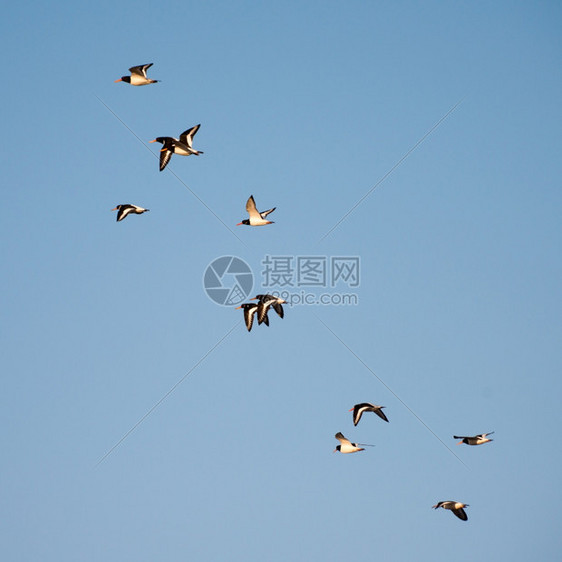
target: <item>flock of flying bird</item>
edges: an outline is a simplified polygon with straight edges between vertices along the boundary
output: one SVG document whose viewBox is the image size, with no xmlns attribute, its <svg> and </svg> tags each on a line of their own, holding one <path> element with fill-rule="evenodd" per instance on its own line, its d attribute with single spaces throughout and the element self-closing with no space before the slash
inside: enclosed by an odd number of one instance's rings
<svg viewBox="0 0 562 562">
<path fill-rule="evenodd" d="M 349 410 L 353 412 L 353 420 L 354 426 L 357 426 L 364 412 L 373 412 L 383 420 L 389 422 L 388 418 L 382 410 L 384 406 L 375 405 L 370 403 L 359 403 Z M 345 454 L 363 451 L 365 446 L 374 446 L 361 443 L 351 443 L 340 431 L 334 436 L 339 442 L 333 452 L 338 451 Z M 432 506 L 435 510 L 439 507 L 450 510 L 459 518 L 464 521 L 469 520 L 464 508 L 469 506 L 461 502 L 453 501 L 440 501 L 436 505 Z M 479 445 L 493 441 L 487 437 L 495 432 L 490 432 L 471 436 L 453 436 L 454 439 L 461 439 L 457 445 L 464 444 L 473 446 Z"/>
<path fill-rule="evenodd" d="M 171 137 L 158 137 L 149 142 L 157 142 L 163 145 L 160 153 L 159 170 L 163 171 L 171 159 L 172 154 L 187 156 L 204 154 L 193 148 L 193 138 L 200 128 L 198 124 L 181 133 L 178 139 Z M 257 313 L 258 325 L 264 324 L 269 327 L 268 312 L 272 307 L 280 318 L 284 317 L 283 305 L 286 301 L 276 296 L 267 294 L 261 294 L 251 299 L 257 303 L 244 303 L 236 309 L 243 309 L 244 319 L 248 332 L 252 329 L 255 314 Z M 247 201 L 246 207 L 249 217 L 236 225 L 261 226 L 274 224 L 265 218 L 276 209 L 275 207 L 262 212 L 258 211 L 252 194 Z M 124 82 L 134 86 L 141 86 L 160 82 L 147 77 L 147 71 L 153 63 L 142 65 L 134 66 L 129 69 L 131 75 L 122 77 L 114 82 Z M 384 406 L 375 405 L 370 403 L 359 403 L 349 410 L 353 412 L 353 423 L 356 427 L 364 412 L 373 412 L 385 422 L 390 422 L 383 411 Z M 345 454 L 365 451 L 364 447 L 373 445 L 351 442 L 339 431 L 334 437 L 341 443 L 333 450 Z M 463 521 L 467 521 L 468 517 L 464 509 L 468 504 L 455 501 L 439 501 L 433 508 L 441 508 L 449 510 Z M 466 444 L 472 446 L 480 445 L 493 441 L 487 437 L 495 432 L 490 432 L 471 436 L 453 436 L 454 439 L 461 439 L 458 444 Z M 150 210 L 131 204 L 122 204 L 116 206 L 113 211 L 118 210 L 117 221 L 121 221 L 130 214 L 142 214 Z"/>
<path fill-rule="evenodd" d="M 269 319 L 267 315 L 269 308 L 273 308 L 280 318 L 284 318 L 284 310 L 282 306 L 286 301 L 276 296 L 267 294 L 268 295 L 258 295 L 251 300 L 258 300 L 258 303 L 246 303 L 236 308 L 239 309 L 243 309 L 245 323 L 248 331 L 251 331 L 253 324 L 254 316 L 257 311 L 258 325 L 264 324 L 269 327 Z"/>
</svg>

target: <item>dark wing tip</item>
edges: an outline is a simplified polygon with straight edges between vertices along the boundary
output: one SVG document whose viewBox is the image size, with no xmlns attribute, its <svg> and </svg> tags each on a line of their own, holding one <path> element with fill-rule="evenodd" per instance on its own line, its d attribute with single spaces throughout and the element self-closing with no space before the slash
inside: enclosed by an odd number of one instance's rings
<svg viewBox="0 0 562 562">
<path fill-rule="evenodd" d="M 387 422 L 389 422 L 389 421 L 386 415 L 381 409 L 376 409 L 375 412 L 381 419 Z"/>
<path fill-rule="evenodd" d="M 455 515 L 460 519 L 464 521 L 468 521 L 468 517 L 464 509 L 461 508 L 459 509 L 452 510 Z"/>
<path fill-rule="evenodd" d="M 284 318 L 284 311 L 282 305 L 278 303 L 274 303 L 273 306 L 274 309 L 280 318 Z"/>
</svg>

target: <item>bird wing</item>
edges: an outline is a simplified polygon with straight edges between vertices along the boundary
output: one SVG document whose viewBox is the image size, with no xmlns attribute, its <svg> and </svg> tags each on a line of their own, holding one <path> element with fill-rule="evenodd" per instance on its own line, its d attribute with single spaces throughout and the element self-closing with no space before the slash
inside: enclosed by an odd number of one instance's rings
<svg viewBox="0 0 562 562">
<path fill-rule="evenodd" d="M 357 426 L 361 418 L 363 413 L 365 410 L 364 405 L 360 404 L 354 406 L 353 411 L 353 420 L 354 426 Z"/>
<path fill-rule="evenodd" d="M 488 438 L 486 437 L 495 433 L 493 430 L 493 432 L 485 433 L 478 435 L 478 437 L 483 438 Z"/>
<path fill-rule="evenodd" d="M 468 439 L 471 437 L 463 436 L 453 436 L 454 439 Z"/>
<path fill-rule="evenodd" d="M 266 211 L 262 212 L 259 213 L 261 217 L 261 218 L 265 218 L 266 216 L 274 211 L 275 211 L 276 207 L 273 208 Z"/>
<path fill-rule="evenodd" d="M 387 417 L 380 407 L 376 409 L 374 409 L 375 414 L 379 416 L 382 419 L 387 422 L 389 422 L 389 421 Z"/>
<path fill-rule="evenodd" d="M 162 148 L 160 152 L 160 163 L 159 170 L 162 172 L 167 165 L 172 155 L 172 151 L 165 148 Z"/>
<path fill-rule="evenodd" d="M 163 142 L 163 146 L 160 152 L 160 171 L 163 171 L 167 165 L 173 153 L 173 139 L 170 137 L 165 137 Z"/>
<path fill-rule="evenodd" d="M 149 63 L 151 64 L 141 65 L 135 66 L 130 68 L 129 70 L 132 74 L 136 74 L 144 77 L 145 78 L 147 77 L 146 73 L 147 69 L 151 67 L 154 63 Z"/>
<path fill-rule="evenodd" d="M 261 217 L 260 213 L 257 210 L 253 195 L 251 195 L 248 200 L 246 204 L 246 210 L 251 218 L 253 218 L 260 219 Z"/>
<path fill-rule="evenodd" d="M 339 433 L 335 434 L 335 438 L 343 445 L 343 444 L 347 444 L 352 445 L 350 441 L 344 437 L 342 433 L 341 432 L 337 432 Z"/>
<path fill-rule="evenodd" d="M 266 325 L 269 325 L 268 317 L 267 316 L 267 312 L 269 305 L 266 300 L 260 300 L 258 304 L 257 310 L 258 316 L 258 324 L 260 324 L 265 321 L 266 321 Z"/>
<path fill-rule="evenodd" d="M 353 421 L 355 426 L 358 424 L 364 412 L 372 410 L 374 407 L 372 404 L 368 403 L 361 403 L 355 405 L 353 411 Z"/>
<path fill-rule="evenodd" d="M 261 323 L 258 318 L 258 324 L 264 323 L 265 325 L 269 327 L 269 319 L 267 315 L 267 310 L 265 314 L 262 318 Z"/>
<path fill-rule="evenodd" d="M 201 125 L 199 124 L 185 131 L 180 135 L 179 140 L 186 145 L 191 149 L 192 149 L 192 143 L 194 135 L 196 134 L 199 129 Z"/>
<path fill-rule="evenodd" d="M 124 219 L 127 215 L 131 213 L 133 206 L 129 204 L 124 204 L 126 205 L 121 205 L 118 210 L 117 218 L 117 222 L 118 222 Z"/>
<path fill-rule="evenodd" d="M 253 323 L 254 315 L 257 309 L 256 307 L 252 307 L 252 308 L 245 307 L 244 310 L 244 317 L 246 325 L 248 331 L 251 331 Z"/>
<path fill-rule="evenodd" d="M 456 509 L 452 509 L 451 511 L 459 518 L 464 521 L 467 521 L 468 518 L 466 513 L 463 508 L 458 508 Z"/>
<path fill-rule="evenodd" d="M 282 318 L 284 317 L 284 311 L 282 306 L 280 303 L 274 302 L 272 305 L 273 308 L 281 319 Z"/>
</svg>

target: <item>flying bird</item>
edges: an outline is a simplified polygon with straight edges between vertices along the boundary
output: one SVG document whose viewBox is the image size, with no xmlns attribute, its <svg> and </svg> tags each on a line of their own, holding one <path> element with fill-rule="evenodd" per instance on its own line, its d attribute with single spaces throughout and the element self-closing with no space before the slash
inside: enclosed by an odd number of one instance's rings
<svg viewBox="0 0 562 562">
<path fill-rule="evenodd" d="M 489 442 L 493 441 L 493 439 L 488 439 L 487 436 L 493 434 L 494 432 L 479 434 L 475 436 L 453 436 L 454 439 L 462 439 L 456 444 L 459 445 L 463 443 L 469 445 L 480 445 Z"/>
<path fill-rule="evenodd" d="M 151 143 L 156 142 L 163 144 L 163 146 L 160 152 L 160 171 L 163 171 L 173 154 L 183 155 L 186 156 L 203 154 L 203 151 L 198 151 L 192 148 L 193 137 L 199 129 L 201 125 L 199 124 L 183 132 L 178 139 L 171 137 L 158 137 L 150 141 Z"/>
<path fill-rule="evenodd" d="M 253 323 L 254 316 L 258 309 L 258 303 L 245 303 L 235 309 L 243 309 L 245 323 L 248 331 L 251 331 Z M 266 314 L 262 320 L 259 324 L 264 323 L 269 327 L 269 320 Z"/>
<path fill-rule="evenodd" d="M 286 301 L 278 297 L 271 295 L 266 295 L 258 295 L 251 300 L 258 300 L 258 306 L 257 310 L 258 316 L 258 324 L 261 324 L 267 316 L 267 312 L 271 306 L 282 319 L 284 316 L 284 312 L 282 304 L 286 304 Z"/>
<path fill-rule="evenodd" d="M 148 64 L 136 66 L 130 68 L 131 76 L 124 76 L 117 80 L 115 80 L 116 83 L 122 81 L 130 84 L 134 86 L 140 86 L 159 82 L 159 80 L 149 79 L 146 74 L 147 69 L 151 67 L 153 63 Z"/>
<path fill-rule="evenodd" d="M 149 209 L 145 209 L 141 207 L 135 205 L 129 204 L 122 204 L 117 206 L 111 211 L 118 211 L 117 216 L 117 223 L 125 218 L 130 214 L 141 214 L 145 212 L 149 211 Z"/>
<path fill-rule="evenodd" d="M 259 212 L 256 207 L 256 205 L 253 196 L 251 195 L 248 200 L 246 204 L 246 210 L 249 215 L 249 219 L 246 219 L 237 224 L 237 225 L 263 226 L 261 225 L 273 224 L 273 221 L 266 220 L 265 217 L 276 209 L 276 207 L 263 212 Z"/>
<path fill-rule="evenodd" d="M 387 422 L 389 421 L 385 414 L 382 410 L 385 406 L 380 406 L 368 403 L 361 403 L 357 404 L 352 408 L 348 411 L 353 411 L 353 422 L 356 427 L 364 412 L 373 412 L 379 416 L 382 419 Z"/>
<path fill-rule="evenodd" d="M 468 504 L 452 501 L 441 501 L 436 504 L 437 505 L 431 506 L 435 509 L 439 508 L 439 507 L 450 510 L 459 518 L 464 521 L 467 521 L 468 518 L 466 513 L 463 508 L 468 507 Z"/>
<path fill-rule="evenodd" d="M 341 443 L 336 447 L 333 452 L 339 451 L 344 454 L 349 453 L 353 453 L 365 450 L 363 447 L 368 446 L 375 446 L 371 445 L 356 443 L 352 443 L 347 439 L 343 435 L 340 431 L 334 437 Z"/>
</svg>

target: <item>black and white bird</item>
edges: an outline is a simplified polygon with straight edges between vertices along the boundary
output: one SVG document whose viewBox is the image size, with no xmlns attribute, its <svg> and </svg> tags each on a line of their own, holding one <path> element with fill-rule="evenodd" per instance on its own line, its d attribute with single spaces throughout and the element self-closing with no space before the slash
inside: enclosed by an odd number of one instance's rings
<svg viewBox="0 0 562 562">
<path fill-rule="evenodd" d="M 132 73 L 130 76 L 124 76 L 117 80 L 115 80 L 116 83 L 122 81 L 130 84 L 134 86 L 140 86 L 159 82 L 159 80 L 149 79 L 146 74 L 147 69 L 151 67 L 153 63 L 142 65 L 132 67 L 128 70 Z"/>
<path fill-rule="evenodd" d="M 194 136 L 202 125 L 199 124 L 183 132 L 178 139 L 171 137 L 158 137 L 150 141 L 151 143 L 156 142 L 163 144 L 163 146 L 160 152 L 160 171 L 163 171 L 173 154 L 183 155 L 186 156 L 203 154 L 203 151 L 194 150 L 192 145 Z"/>
<path fill-rule="evenodd" d="M 265 217 L 274 211 L 275 211 L 276 207 L 260 213 L 257 208 L 252 194 L 247 201 L 246 206 L 246 210 L 249 215 L 249 219 L 242 220 L 238 225 L 260 226 L 269 224 L 273 224 L 273 221 L 266 220 Z"/>
<path fill-rule="evenodd" d="M 125 218 L 130 214 L 141 214 L 150 210 L 135 205 L 129 204 L 122 204 L 117 206 L 111 211 L 118 211 L 117 216 L 117 223 Z"/>
<path fill-rule="evenodd" d="M 352 443 L 339 431 L 334 437 L 341 443 L 336 447 L 333 452 L 339 451 L 344 454 L 357 452 L 365 450 L 364 447 L 367 446 L 375 446 L 371 445 L 356 443 Z"/>
<path fill-rule="evenodd" d="M 454 439 L 462 439 L 456 444 L 459 445 L 463 443 L 469 445 L 480 445 L 489 442 L 493 441 L 493 439 L 488 439 L 487 436 L 492 434 L 495 432 L 488 432 L 490 433 L 485 433 L 474 436 L 453 436 Z"/>
<path fill-rule="evenodd" d="M 267 316 L 267 313 L 270 307 L 272 307 L 278 315 L 279 317 L 284 318 L 284 312 L 282 304 L 286 304 L 286 301 L 278 297 L 269 294 L 263 295 L 260 294 L 249 300 L 258 300 L 258 307 L 257 311 L 258 315 L 258 324 L 261 324 Z"/>
<path fill-rule="evenodd" d="M 467 521 L 468 518 L 466 513 L 463 508 L 468 507 L 468 505 L 460 502 L 450 501 L 441 501 L 436 504 L 437 505 L 431 506 L 435 509 L 439 508 L 439 507 L 450 510 L 459 518 L 464 521 Z"/>
<path fill-rule="evenodd" d="M 386 422 L 389 422 L 388 418 L 382 410 L 385 406 L 380 406 L 369 403 L 361 403 L 357 404 L 352 408 L 348 411 L 353 411 L 353 422 L 356 427 L 364 412 L 373 412 Z"/>
<path fill-rule="evenodd" d="M 243 309 L 245 323 L 248 331 L 251 331 L 253 324 L 254 316 L 258 309 L 258 303 L 245 303 L 235 309 Z M 265 325 L 269 326 L 269 320 L 266 314 L 262 321 Z"/>
</svg>

